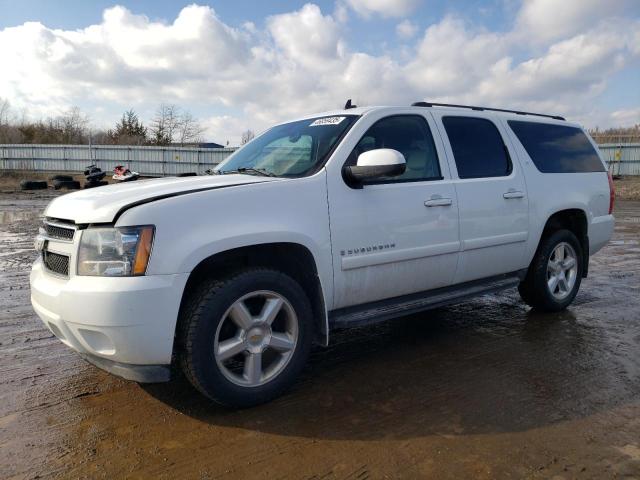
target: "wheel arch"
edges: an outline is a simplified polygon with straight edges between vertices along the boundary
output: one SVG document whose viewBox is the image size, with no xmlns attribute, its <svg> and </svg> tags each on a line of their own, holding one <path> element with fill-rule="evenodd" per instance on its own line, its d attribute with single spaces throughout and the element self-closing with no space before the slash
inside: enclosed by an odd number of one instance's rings
<svg viewBox="0 0 640 480">
<path fill-rule="evenodd" d="M 578 239 L 582 249 L 583 269 L 582 276 L 586 277 L 588 273 L 589 255 L 588 218 L 586 211 L 580 208 L 570 208 L 557 211 L 549 215 L 540 236 L 538 240 L 538 249 L 543 239 L 552 233 L 560 229 L 567 229 L 574 233 Z"/>
<path fill-rule="evenodd" d="M 308 296 L 312 308 L 313 316 L 314 342 L 326 346 L 328 342 L 328 320 L 323 287 L 318 271 L 316 261 L 311 251 L 302 244 L 290 242 L 273 242 L 239 247 L 216 253 L 200 261 L 191 272 L 184 289 L 180 307 L 181 312 L 189 293 L 194 291 L 194 287 L 204 279 L 226 274 L 245 267 L 258 267 L 271 268 L 282 272 L 288 275 L 298 282 Z M 176 327 L 176 332 L 179 332 L 179 323 Z"/>
</svg>

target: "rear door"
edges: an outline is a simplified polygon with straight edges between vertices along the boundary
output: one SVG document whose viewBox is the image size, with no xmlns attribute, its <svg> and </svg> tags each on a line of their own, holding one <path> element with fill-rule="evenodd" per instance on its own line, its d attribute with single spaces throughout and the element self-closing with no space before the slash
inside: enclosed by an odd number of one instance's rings
<svg viewBox="0 0 640 480">
<path fill-rule="evenodd" d="M 442 135 L 454 182 L 459 208 L 461 249 L 460 260 L 454 283 L 459 283 L 515 271 L 523 268 L 529 226 L 528 217 L 528 201 L 525 180 L 517 160 L 507 146 L 507 137 L 500 124 L 489 116 L 472 114 L 453 114 L 433 111 L 434 116 Z"/>
</svg>

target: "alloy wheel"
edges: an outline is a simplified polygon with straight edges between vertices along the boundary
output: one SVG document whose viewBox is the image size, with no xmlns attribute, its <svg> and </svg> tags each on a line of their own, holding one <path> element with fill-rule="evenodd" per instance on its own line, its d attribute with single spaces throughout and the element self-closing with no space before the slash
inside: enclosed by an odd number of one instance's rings
<svg viewBox="0 0 640 480">
<path fill-rule="evenodd" d="M 547 268 L 547 285 L 550 292 L 556 300 L 564 300 L 571 292 L 576 282 L 578 270 L 577 256 L 575 250 L 569 243 L 561 242 L 553 250 L 549 258 Z"/>
<path fill-rule="evenodd" d="M 244 295 L 233 303 L 225 313 L 217 328 L 214 344 L 214 358 L 221 372 L 229 381 L 241 386 L 254 387 L 262 385 L 272 380 L 282 372 L 289 362 L 295 350 L 298 338 L 298 318 L 292 306 L 284 296 L 272 291 L 261 290 Z"/>
</svg>

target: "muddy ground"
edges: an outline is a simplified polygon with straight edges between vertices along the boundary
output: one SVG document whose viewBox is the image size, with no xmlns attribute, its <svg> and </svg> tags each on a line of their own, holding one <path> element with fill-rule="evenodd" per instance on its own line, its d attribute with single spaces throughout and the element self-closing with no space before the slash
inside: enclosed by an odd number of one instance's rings
<svg viewBox="0 0 640 480">
<path fill-rule="evenodd" d="M 271 404 L 245 411 L 231 411 L 215 406 L 194 391 L 181 376 L 166 384 L 143 386 L 117 379 L 88 364 L 54 338 L 33 313 L 29 303 L 28 271 L 35 254 L 31 246 L 42 209 L 55 193 L 0 193 L 0 478 L 334 478 L 362 480 L 368 478 L 640 478 L 640 202 L 618 201 L 616 234 L 610 245 L 592 259 L 591 272 L 572 307 L 562 314 L 536 314 L 521 303 L 515 290 L 381 325 L 336 333 L 329 349 L 317 349 L 300 382 L 289 394 Z"/>
</svg>

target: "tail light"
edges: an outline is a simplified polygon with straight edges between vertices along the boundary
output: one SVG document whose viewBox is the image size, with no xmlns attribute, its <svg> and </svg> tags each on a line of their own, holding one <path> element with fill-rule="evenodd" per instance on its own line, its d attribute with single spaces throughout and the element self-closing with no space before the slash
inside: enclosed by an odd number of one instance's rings
<svg viewBox="0 0 640 480">
<path fill-rule="evenodd" d="M 615 197 L 615 190 L 611 172 L 608 172 L 608 179 L 610 194 L 609 210 L 609 214 L 612 214 L 614 209 Z"/>
</svg>

